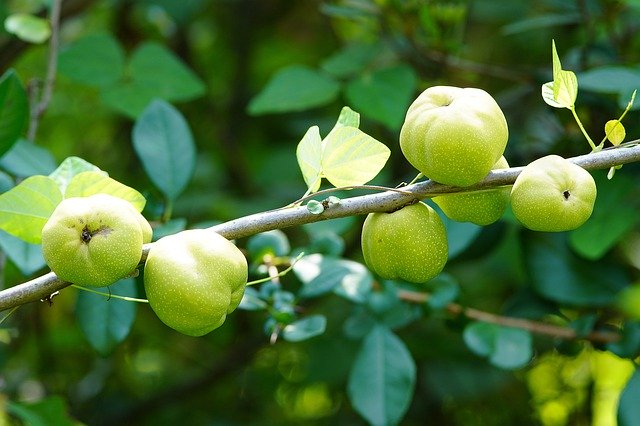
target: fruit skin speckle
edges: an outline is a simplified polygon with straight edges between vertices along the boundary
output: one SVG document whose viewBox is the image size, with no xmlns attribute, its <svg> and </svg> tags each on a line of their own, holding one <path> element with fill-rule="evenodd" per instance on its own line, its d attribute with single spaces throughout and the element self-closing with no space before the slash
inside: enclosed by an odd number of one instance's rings
<svg viewBox="0 0 640 426">
<path fill-rule="evenodd" d="M 415 283 L 424 283 L 439 274 L 445 266 L 448 256 L 448 247 L 446 231 L 443 222 L 435 211 L 429 206 L 420 202 L 391 213 L 370 213 L 364 222 L 361 239 L 363 253 L 365 261 L 368 267 L 382 278 L 389 279 L 400 279 Z"/>
</svg>

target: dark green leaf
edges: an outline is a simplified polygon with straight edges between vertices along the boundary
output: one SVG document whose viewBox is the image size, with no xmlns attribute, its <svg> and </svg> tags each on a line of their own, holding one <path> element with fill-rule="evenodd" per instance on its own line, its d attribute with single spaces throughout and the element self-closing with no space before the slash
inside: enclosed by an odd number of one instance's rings
<svg viewBox="0 0 640 426">
<path fill-rule="evenodd" d="M 260 295 L 258 291 L 251 287 L 246 287 L 241 301 L 237 309 L 252 311 L 263 310 L 267 308 L 267 303 L 261 299 Z"/>
<path fill-rule="evenodd" d="M 28 243 L 3 231 L 0 231 L 0 246 L 2 250 L 8 257 L 18 268 L 24 276 L 28 276 L 32 274 L 45 266 L 45 262 L 42 253 L 40 245 Z"/>
<path fill-rule="evenodd" d="M 153 229 L 153 241 L 156 241 L 164 236 L 171 235 L 186 229 L 187 224 L 187 220 L 184 218 L 174 218 L 163 224 Z"/>
<path fill-rule="evenodd" d="M 196 151 L 190 128 L 181 113 L 165 101 L 156 100 L 147 108 L 136 122 L 133 129 L 133 144 L 146 172 L 157 187 L 170 199 L 174 199 L 184 190 L 194 172 Z"/>
<path fill-rule="evenodd" d="M 429 308 L 436 310 L 444 309 L 447 305 L 455 301 L 460 292 L 460 286 L 453 276 L 445 273 L 441 273 L 436 277 L 428 282 L 426 285 L 430 295 L 426 303 Z"/>
<path fill-rule="evenodd" d="M 581 15 L 577 13 L 560 13 L 556 14 L 546 14 L 520 20 L 514 22 L 503 27 L 501 32 L 505 35 L 512 35 L 528 31 L 545 29 L 549 27 L 561 26 L 578 23 L 581 21 Z"/>
<path fill-rule="evenodd" d="M 640 355 L 640 321 L 626 321 L 621 332 L 621 337 L 619 341 L 607 344 L 606 349 L 620 357 L 634 359 Z"/>
<path fill-rule="evenodd" d="M 412 68 L 404 65 L 378 70 L 371 73 L 365 74 L 347 84 L 346 91 L 346 97 L 351 104 L 366 117 L 381 122 L 391 129 L 399 129 L 404 119 L 408 106 L 413 98 L 417 83 L 417 77 Z"/>
<path fill-rule="evenodd" d="M 620 397 L 617 416 L 618 424 L 620 426 L 637 426 L 640 418 L 640 404 L 637 402 L 640 401 L 640 371 L 637 368 L 627 383 Z"/>
<path fill-rule="evenodd" d="M 580 306 L 602 306 L 612 302 L 619 291 L 630 282 L 625 271 L 619 267 L 602 261 L 598 263 L 589 262 L 574 255 L 568 246 L 565 233 L 537 233 L 529 232 L 524 235 L 523 250 L 525 258 L 525 265 L 535 291 L 547 298 L 557 302 Z"/>
<path fill-rule="evenodd" d="M 349 375 L 348 392 L 350 400 L 356 410 L 361 415 L 372 425 L 384 425 L 397 424 L 402 418 L 408 408 L 413 395 L 416 377 L 416 368 L 413 360 L 405 345 L 397 336 L 384 326 L 375 326 L 368 334 L 364 340 Z"/>
<path fill-rule="evenodd" d="M 76 307 L 76 312 L 78 323 L 87 340 L 98 353 L 105 356 L 111 353 L 128 335 L 135 319 L 137 308 L 137 303 L 115 298 L 110 298 L 83 290 L 79 290 Z M 117 282 L 110 290 L 115 294 L 122 296 L 137 297 L 137 292 L 134 278 L 128 278 Z M 106 288 L 101 290 L 107 292 Z"/>
<path fill-rule="evenodd" d="M 532 354 L 532 340 L 530 331 L 481 322 L 473 322 L 466 326 L 463 335 L 463 339 L 471 351 L 482 357 L 488 358 L 492 365 L 505 369 L 516 369 L 524 366 L 531 360 Z"/>
<path fill-rule="evenodd" d="M 11 69 L 4 73 L 0 79 L 0 157 L 9 150 L 18 140 L 22 135 L 26 128 L 29 116 L 29 106 L 26 92 L 20 80 L 14 70 Z"/>
<path fill-rule="evenodd" d="M 338 78 L 343 78 L 358 74 L 364 70 L 374 59 L 380 50 L 379 45 L 369 44 L 361 44 L 349 44 L 339 51 L 327 58 L 321 65 L 322 69 Z"/>
<path fill-rule="evenodd" d="M 299 342 L 323 334 L 326 328 L 326 318 L 322 315 L 314 315 L 296 321 L 285 326 L 282 332 L 282 337 L 286 340 L 292 342 Z"/>
<path fill-rule="evenodd" d="M 289 254 L 291 249 L 288 238 L 285 233 L 280 230 L 272 230 L 255 235 L 248 239 L 247 246 L 246 245 L 250 257 L 253 261 L 262 262 L 264 256 L 268 254 L 272 256 L 285 256 Z"/>
<path fill-rule="evenodd" d="M 581 89 L 605 93 L 622 93 L 627 94 L 640 87 L 640 69 L 633 67 L 603 66 L 605 67 L 594 68 L 579 74 L 579 81 Z"/>
<path fill-rule="evenodd" d="M 263 90 L 251 100 L 248 110 L 251 115 L 260 115 L 270 113 L 300 111 L 327 104 L 336 98 L 339 90 L 339 84 L 330 77 L 310 68 L 303 66 L 292 66 L 282 69 L 275 74 Z"/>
<path fill-rule="evenodd" d="M 443 214 L 442 213 L 437 206 L 435 208 L 438 212 L 445 226 L 447 233 L 447 238 L 449 246 L 448 251 L 449 260 L 454 258 L 470 246 L 476 239 L 482 230 L 482 227 L 472 223 L 466 222 L 458 222 L 450 219 Z M 428 205 L 434 206 L 433 202 Z"/>
<path fill-rule="evenodd" d="M 33 426 L 75 426 L 79 423 L 71 418 L 68 413 L 68 409 L 63 398 L 59 396 L 50 396 L 34 402 L 8 403 L 7 408 L 8 412 L 22 421 L 24 425 Z"/>
<path fill-rule="evenodd" d="M 581 255 L 592 260 L 598 260 L 605 254 L 630 231 L 634 228 L 639 219 L 637 212 L 638 206 L 635 200 L 636 182 L 625 175 L 617 175 L 614 181 L 607 179 L 604 173 L 595 173 L 595 177 L 598 190 L 598 194 L 591 218 L 583 225 L 570 233 L 570 243 L 572 248 Z"/>
<path fill-rule="evenodd" d="M 50 151 L 24 139 L 19 139 L 17 143 L 7 152 L 0 158 L 0 167 L 12 174 L 19 177 L 26 177 L 34 175 L 49 175 L 56 167 L 56 162 Z"/>
<path fill-rule="evenodd" d="M 118 41 L 112 36 L 108 34 L 93 34 L 80 39 L 61 50 L 58 60 L 58 69 L 60 73 L 77 82 L 91 86 L 105 89 L 115 85 L 124 75 L 125 54 Z"/>
</svg>

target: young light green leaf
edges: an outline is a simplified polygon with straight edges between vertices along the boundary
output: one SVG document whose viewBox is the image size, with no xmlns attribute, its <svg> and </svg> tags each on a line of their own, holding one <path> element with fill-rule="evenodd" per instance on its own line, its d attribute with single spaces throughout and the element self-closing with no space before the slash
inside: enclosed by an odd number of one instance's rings
<svg viewBox="0 0 640 426">
<path fill-rule="evenodd" d="M 282 337 L 286 340 L 292 342 L 299 342 L 323 334 L 326 328 L 326 317 L 322 315 L 313 315 L 308 317 L 295 321 L 293 323 L 286 325 L 282 331 Z"/>
<path fill-rule="evenodd" d="M 544 101 L 552 107 L 561 108 L 572 108 L 575 103 L 578 89 L 577 76 L 571 71 L 566 71 L 562 69 L 561 63 L 555 45 L 555 41 L 552 41 L 553 81 L 542 85 L 542 96 Z"/>
<path fill-rule="evenodd" d="M 318 215 L 324 212 L 325 209 L 322 203 L 316 200 L 310 200 L 306 205 L 308 211 L 314 215 Z"/>
<path fill-rule="evenodd" d="M 98 172 L 106 176 L 108 176 L 107 172 L 102 171 L 96 166 L 79 157 L 72 156 L 65 159 L 49 176 L 51 178 L 57 183 L 62 193 L 65 193 L 66 189 L 70 182 L 77 174 L 89 171 Z"/>
<path fill-rule="evenodd" d="M 347 106 L 344 106 L 342 109 L 335 126 L 333 127 L 346 126 L 352 127 L 359 128 L 360 120 L 360 114 Z"/>
<path fill-rule="evenodd" d="M 101 295 L 85 291 L 79 291 L 76 306 L 76 313 L 79 325 L 85 337 L 94 349 L 103 356 L 110 354 L 128 335 L 135 319 L 137 310 L 137 303 L 115 298 L 107 298 Z M 134 279 L 129 278 L 119 281 L 113 285 L 113 292 L 121 296 L 137 297 L 137 291 Z"/>
<path fill-rule="evenodd" d="M 36 244 L 40 243 L 42 228 L 56 207 L 62 199 L 62 195 L 55 181 L 46 176 L 35 175 L 28 178 L 12 189 L 0 195 L 0 229 L 29 243 Z"/>
<path fill-rule="evenodd" d="M 301 172 L 310 192 L 315 192 L 320 188 L 322 168 L 321 166 L 323 145 L 318 126 L 313 126 L 307 131 L 302 139 L 299 143 L 296 150 L 296 155 Z"/>
<path fill-rule="evenodd" d="M 43 43 L 51 36 L 51 29 L 47 20 L 30 14 L 20 13 L 16 13 L 7 17 L 4 23 L 5 30 L 9 33 L 13 34 L 22 40 L 31 43 Z"/>
<path fill-rule="evenodd" d="M 135 123 L 132 136 L 134 148 L 146 172 L 155 185 L 170 199 L 174 199 L 184 190 L 192 176 L 195 167 L 196 149 L 192 134 L 188 124 L 180 112 L 165 101 L 156 100 L 149 105 Z"/>
<path fill-rule="evenodd" d="M 348 392 L 350 400 L 356 410 L 372 425 L 389 425 L 396 424 L 401 420 L 409 406 L 413 394 L 416 378 L 416 369 L 414 361 L 404 343 L 387 327 L 378 325 L 372 328 L 365 338 L 350 372 L 348 386 Z"/>
<path fill-rule="evenodd" d="M 618 120 L 614 119 L 615 120 L 609 120 L 605 125 L 605 130 L 606 138 L 615 146 L 616 146 L 623 142 L 626 136 L 626 132 L 625 128 L 622 123 Z"/>
<path fill-rule="evenodd" d="M 121 198 L 130 202 L 138 211 L 142 211 L 145 205 L 146 201 L 143 195 L 136 190 L 113 179 L 107 176 L 103 172 L 87 171 L 75 175 L 69 183 L 64 194 L 65 198 L 78 197 L 85 197 L 99 193 L 107 194 Z"/>
<path fill-rule="evenodd" d="M 565 108 L 566 106 L 556 101 L 554 97 L 554 82 L 553 81 L 545 83 L 541 86 L 541 92 L 544 102 L 551 106 L 555 108 Z"/>
<path fill-rule="evenodd" d="M 335 187 L 358 185 L 363 185 L 375 177 L 385 165 L 390 155 L 390 151 L 388 147 L 365 133 L 356 128 L 345 126 L 336 129 L 329 134 L 325 140 L 325 145 L 322 160 L 322 168 L 323 174 Z"/>
<path fill-rule="evenodd" d="M 4 73 L 0 79 L 0 155 L 2 155 L 10 149 L 18 140 L 26 128 L 29 115 L 29 110 L 27 94 L 20 80 L 15 71 L 11 69 Z"/>
</svg>

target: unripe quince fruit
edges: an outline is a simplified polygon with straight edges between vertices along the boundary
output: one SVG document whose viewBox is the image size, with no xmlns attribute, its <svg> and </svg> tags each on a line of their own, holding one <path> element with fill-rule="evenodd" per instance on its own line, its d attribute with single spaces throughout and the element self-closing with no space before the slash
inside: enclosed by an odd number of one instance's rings
<svg viewBox="0 0 640 426">
<path fill-rule="evenodd" d="M 534 231 L 553 232 L 567 231 L 577 228 L 587 221 L 591 215 L 597 195 L 597 189 L 593 177 L 584 169 L 557 155 L 549 155 L 536 160 L 527 165 L 517 178 L 511 191 L 511 204 L 514 215 L 524 226 Z"/>
<path fill-rule="evenodd" d="M 429 206 L 420 202 L 391 213 L 372 213 L 367 216 L 362 229 L 361 243 L 365 261 L 369 268 L 383 278 L 390 279 L 401 279 L 415 283 L 424 283 L 439 274 L 445 266 L 448 256 L 448 248 L 446 231 L 442 221 L 436 212 Z"/>
<path fill-rule="evenodd" d="M 400 147 L 407 160 L 426 177 L 443 184 L 466 187 L 476 183 L 483 179 L 503 154 L 508 140 L 508 128 L 504 114 L 494 99 L 486 92 L 480 89 L 443 86 L 434 86 L 423 91 L 409 108 L 400 135 Z"/>
<path fill-rule="evenodd" d="M 50 268 L 60 279 L 80 285 L 97 287 L 109 285 L 131 273 L 137 266 L 141 258 L 143 241 L 151 236 L 151 228 L 142 215 L 126 200 L 106 194 L 96 194 L 86 197 L 74 197 L 63 200 L 56 208 L 42 229 L 42 250 L 44 258 Z"/>
<path fill-rule="evenodd" d="M 509 202 L 511 186 L 503 186 L 497 188 L 468 192 L 446 194 L 433 197 L 432 199 L 450 219 L 460 222 L 471 222 L 481 226 L 485 226 L 495 222 L 502 216 Z M 491 170 L 500 169 L 504 169 L 510 167 L 503 155 L 494 166 Z"/>
<path fill-rule="evenodd" d="M 222 325 L 228 314 L 235 310 L 241 301 L 248 276 L 248 264 L 242 252 L 232 243 L 214 231 L 205 229 L 196 229 L 182 232 L 161 238 L 150 249 L 144 269 L 144 286 L 149 304 L 160 320 L 170 327 L 186 335 L 199 336 L 206 334 Z"/>
</svg>

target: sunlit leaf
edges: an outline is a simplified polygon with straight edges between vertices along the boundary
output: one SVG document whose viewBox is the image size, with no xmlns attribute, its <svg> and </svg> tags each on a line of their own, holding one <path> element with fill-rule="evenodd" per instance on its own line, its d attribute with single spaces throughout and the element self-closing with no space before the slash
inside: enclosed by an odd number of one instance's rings
<svg viewBox="0 0 640 426">
<path fill-rule="evenodd" d="M 315 192 L 319 189 L 321 182 L 321 176 L 322 168 L 321 166 L 323 145 L 318 126 L 313 126 L 307 131 L 302 139 L 299 143 L 296 150 L 296 155 L 299 166 L 306 184 L 311 192 Z"/>
<path fill-rule="evenodd" d="M 135 319 L 137 310 L 137 303 L 116 298 L 110 298 L 90 292 L 79 290 L 76 308 L 77 321 L 85 337 L 94 349 L 103 356 L 110 354 L 128 335 Z M 137 297 L 137 291 L 134 279 L 128 278 L 117 282 L 112 287 L 110 291 L 120 296 Z"/>
<path fill-rule="evenodd" d="M 388 147 L 360 130 L 352 127 L 342 127 L 334 130 L 325 140 L 325 146 L 322 161 L 323 175 L 335 186 L 363 185 L 375 177 L 385 165 L 390 155 L 390 151 Z"/>
<path fill-rule="evenodd" d="M 9 70 L 0 77 L 0 156 L 9 150 L 18 140 L 22 135 L 26 128 L 29 116 L 29 108 L 27 94 L 20 80 L 14 70 Z"/>
<path fill-rule="evenodd" d="M 348 384 L 348 390 L 349 398 L 355 409 L 372 425 L 386 425 L 398 423 L 404 415 L 412 398 L 416 379 L 416 367 L 411 355 L 403 342 L 385 326 L 376 326 L 369 331 L 365 338 L 350 372 Z"/>
<path fill-rule="evenodd" d="M 562 69 L 560 60 L 557 53 L 555 42 L 553 40 L 552 45 L 553 75 L 553 82 L 545 83 L 542 87 L 542 96 L 545 102 L 551 106 L 558 108 L 572 108 L 576 100 L 578 89 L 578 84 L 576 75 L 571 71 L 567 71 Z M 551 88 L 551 93 L 548 92 Z"/>
<path fill-rule="evenodd" d="M 49 23 L 46 19 L 29 14 L 17 13 L 7 17 L 4 23 L 5 30 L 9 33 L 13 34 L 24 41 L 31 43 L 42 43 L 49 39 L 51 33 L 51 29 Z"/>
<path fill-rule="evenodd" d="M 28 178 L 12 189 L 0 195 L 0 229 L 25 241 L 34 244 L 40 243 L 42 228 L 56 207 L 62 199 L 62 195 L 56 183 L 50 177 L 37 175 Z"/>
<path fill-rule="evenodd" d="M 180 112 L 168 103 L 157 99 L 147 108 L 135 123 L 132 134 L 134 148 L 146 172 L 155 185 L 170 199 L 175 199 L 186 187 L 194 171 L 196 158 L 196 149 L 192 134 L 188 124 Z"/>
<path fill-rule="evenodd" d="M 108 194 L 129 201 L 138 211 L 142 211 L 146 202 L 145 197 L 136 190 L 121 183 L 107 176 L 102 172 L 90 171 L 82 172 L 74 176 L 67 186 L 65 193 L 65 198 L 78 197 L 85 197 L 99 193 Z"/>
<path fill-rule="evenodd" d="M 623 142 L 626 136 L 625 128 L 619 120 L 615 119 L 613 120 L 609 120 L 605 125 L 605 133 L 608 140 L 615 146 L 616 146 Z"/>
<path fill-rule="evenodd" d="M 108 176 L 107 172 L 102 171 L 96 166 L 81 158 L 72 156 L 65 159 L 49 176 L 51 178 L 57 183 L 62 193 L 64 193 L 71 180 L 78 174 L 80 173 L 89 171 L 98 172 L 106 176 Z"/>
</svg>

